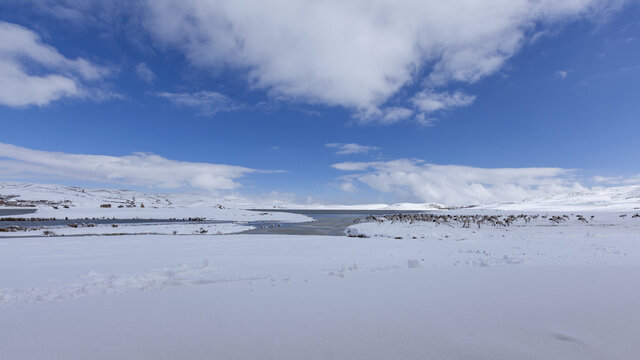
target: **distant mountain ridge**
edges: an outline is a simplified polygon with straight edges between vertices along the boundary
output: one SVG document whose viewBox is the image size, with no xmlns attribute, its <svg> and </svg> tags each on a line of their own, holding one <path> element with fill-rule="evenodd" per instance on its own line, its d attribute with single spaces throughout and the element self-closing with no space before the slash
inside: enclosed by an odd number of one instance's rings
<svg viewBox="0 0 640 360">
<path fill-rule="evenodd" d="M 640 185 L 625 186 L 593 189 L 589 191 L 576 192 L 545 197 L 539 197 L 526 199 L 518 202 L 495 204 L 490 204 L 476 207 L 484 209 L 511 210 L 575 210 L 610 210 L 614 211 L 636 210 L 640 209 Z"/>
<path fill-rule="evenodd" d="M 458 207 L 450 207 L 446 205 L 435 203 L 360 204 L 354 205 L 297 204 L 271 200 L 253 204 L 245 199 L 230 199 L 209 194 L 177 193 L 144 193 L 130 190 L 112 189 L 97 189 L 58 185 L 8 182 L 0 182 L 0 206 L 34 206 L 40 208 L 50 208 L 54 206 L 68 206 L 72 208 L 96 208 L 103 204 L 110 204 L 114 207 L 143 204 L 148 207 L 159 208 L 204 208 L 226 206 L 238 208 L 258 208 L 312 210 L 369 210 L 416 211 L 451 210 L 463 208 L 520 211 L 556 210 L 560 211 L 569 210 L 640 210 L 640 185 L 603 188 L 598 188 L 588 191 L 525 199 L 517 202 L 473 205 Z"/>
</svg>

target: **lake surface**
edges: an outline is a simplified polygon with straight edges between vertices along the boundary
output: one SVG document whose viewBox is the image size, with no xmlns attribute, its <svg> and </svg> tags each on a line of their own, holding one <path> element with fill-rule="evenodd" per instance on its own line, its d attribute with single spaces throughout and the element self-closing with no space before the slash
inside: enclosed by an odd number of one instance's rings
<svg viewBox="0 0 640 360">
<path fill-rule="evenodd" d="M 343 236 L 346 228 L 351 225 L 357 220 L 370 215 L 381 216 L 392 214 L 398 214 L 421 213 L 425 211 L 406 211 L 372 210 L 302 210 L 260 209 L 256 211 L 287 212 L 301 214 L 311 217 L 316 221 L 299 223 L 284 223 L 274 224 L 270 223 L 265 225 L 256 223 L 251 223 L 257 229 L 242 232 L 248 234 L 275 234 L 298 235 L 320 235 Z"/>
<path fill-rule="evenodd" d="M 18 209 L 12 208 L 8 209 L 4 208 L 0 208 L 0 217 L 7 216 L 22 215 L 35 213 L 37 209 L 32 208 L 22 209 Z"/>
</svg>

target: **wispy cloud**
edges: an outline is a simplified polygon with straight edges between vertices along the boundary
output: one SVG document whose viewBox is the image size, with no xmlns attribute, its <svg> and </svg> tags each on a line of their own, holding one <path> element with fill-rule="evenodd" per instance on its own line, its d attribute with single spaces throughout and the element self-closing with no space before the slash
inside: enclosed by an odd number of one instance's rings
<svg viewBox="0 0 640 360">
<path fill-rule="evenodd" d="M 5 178 L 53 178 L 81 180 L 102 183 L 109 183 L 169 189 L 193 188 L 211 191 L 222 190 L 231 190 L 242 186 L 237 180 L 249 173 L 258 172 L 258 170 L 237 166 L 217 164 L 177 161 L 164 158 L 160 156 L 148 153 L 136 153 L 124 156 L 91 155 L 41 151 L 7 144 L 0 143 L 0 167 L 2 171 L 0 175 Z"/>
<path fill-rule="evenodd" d="M 353 193 L 357 191 L 357 187 L 350 181 L 345 181 L 339 184 L 339 189 L 345 192 Z"/>
<path fill-rule="evenodd" d="M 363 145 L 358 144 L 354 143 L 329 143 L 324 145 L 329 148 L 336 148 L 336 154 L 340 155 L 361 154 L 365 154 L 371 151 L 379 150 L 379 147 Z"/>
<path fill-rule="evenodd" d="M 555 77 L 560 80 L 565 80 L 567 78 L 568 74 L 568 72 L 563 70 L 558 70 L 560 71 L 556 71 L 554 74 Z"/>
<path fill-rule="evenodd" d="M 156 76 L 154 72 L 149 68 L 147 64 L 143 63 L 139 63 L 136 67 L 136 73 L 140 79 L 150 84 L 154 82 L 156 78 Z"/>
<path fill-rule="evenodd" d="M 451 205 L 465 205 L 487 203 L 516 201 L 531 197 L 585 190 L 586 188 L 574 181 L 573 170 L 558 168 L 479 168 L 466 166 L 429 164 L 417 159 L 401 159 L 392 161 L 376 162 L 345 162 L 332 165 L 337 170 L 354 173 L 342 178 L 343 182 L 342 188 L 353 192 L 357 183 L 363 184 L 375 190 L 386 193 L 393 193 L 401 198 L 413 201 L 436 202 Z"/>
<path fill-rule="evenodd" d="M 596 183 L 600 184 L 613 185 L 621 185 L 640 184 L 640 174 L 629 176 L 594 176 L 592 180 Z"/>
<path fill-rule="evenodd" d="M 242 109 L 243 105 L 223 94 L 217 92 L 207 91 L 199 91 L 201 92 L 189 93 L 175 93 L 165 92 L 157 93 L 157 96 L 167 99 L 177 105 L 196 109 L 201 115 L 208 116 L 212 116 L 219 112 L 223 112 L 234 111 Z"/>
<path fill-rule="evenodd" d="M 0 21 L 0 104 L 13 107 L 23 107 L 32 105 L 43 106 L 62 98 L 79 97 L 86 97 L 99 100 L 106 98 L 112 98 L 114 94 L 94 87 L 110 72 L 107 68 L 96 65 L 82 58 L 70 59 L 59 53 L 57 49 L 42 42 L 38 34 L 24 27 L 6 22 Z"/>
<path fill-rule="evenodd" d="M 471 105 L 475 100 L 475 96 L 459 91 L 453 93 L 443 92 L 438 92 L 428 89 L 422 91 L 414 96 L 411 100 L 413 104 L 420 112 L 415 119 L 423 125 L 429 124 L 426 116 L 436 112 L 448 110 L 459 107 L 463 107 Z"/>
<path fill-rule="evenodd" d="M 413 114 L 413 110 L 401 107 L 390 107 L 382 109 L 380 116 L 377 117 L 377 122 L 383 124 L 392 124 L 401 121 L 409 119 Z"/>
</svg>

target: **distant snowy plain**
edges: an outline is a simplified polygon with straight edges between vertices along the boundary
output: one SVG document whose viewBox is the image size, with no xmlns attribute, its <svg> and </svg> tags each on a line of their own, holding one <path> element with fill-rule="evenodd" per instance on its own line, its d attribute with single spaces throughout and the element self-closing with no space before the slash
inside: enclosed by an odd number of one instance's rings
<svg viewBox="0 0 640 360">
<path fill-rule="evenodd" d="M 177 359 L 635 359 L 640 351 L 640 228 L 638 187 L 626 187 L 607 194 L 575 194 L 563 204 L 553 199 L 545 210 L 540 198 L 503 211 L 498 206 L 437 212 L 452 215 L 489 214 L 499 216 L 524 213 L 541 215 L 531 222 L 518 221 L 508 226 L 443 223 L 381 220 L 354 224 L 346 230 L 349 235 L 367 237 L 238 234 L 85 236 L 0 238 L 0 359 Z M 243 221 L 252 216 L 240 209 L 209 209 L 214 203 L 204 206 L 212 218 L 227 210 L 229 220 Z M 273 214 L 277 219 L 305 221 L 302 216 Z M 93 211 L 126 209 L 95 209 L 104 199 L 85 205 Z M 549 217 L 567 215 L 564 221 L 552 222 Z M 183 203 L 184 209 L 199 208 Z M 577 220 L 578 213 L 588 221 Z"/>
</svg>

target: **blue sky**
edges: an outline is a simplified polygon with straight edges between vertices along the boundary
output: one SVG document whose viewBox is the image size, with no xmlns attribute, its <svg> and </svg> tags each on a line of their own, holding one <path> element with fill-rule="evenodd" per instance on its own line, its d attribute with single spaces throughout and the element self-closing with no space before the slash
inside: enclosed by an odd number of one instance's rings
<svg viewBox="0 0 640 360">
<path fill-rule="evenodd" d="M 0 180 L 47 182 L 94 186 L 125 187 L 155 191 L 208 191 L 252 197 L 274 196 L 297 202 L 361 203 L 410 201 L 415 202 L 471 203 L 516 200 L 523 197 L 640 182 L 639 138 L 640 128 L 640 8 L 637 2 L 580 0 L 565 8 L 552 2 L 451 2 L 452 10 L 437 2 L 387 2 L 371 14 L 356 1 L 351 8 L 332 1 L 308 14 L 303 2 L 274 1 L 268 9 L 260 9 L 260 2 L 242 1 L 236 3 L 162 0 L 132 6 L 120 0 L 97 2 L 6 1 L 0 7 L 0 42 L 12 44 L 0 48 L 0 144 Z M 131 162 L 127 156 L 141 152 L 158 155 L 160 163 L 137 157 L 131 171 L 117 165 Z M 249 169 L 241 172 L 198 165 L 222 164 Z M 174 174 L 176 163 L 192 165 L 183 177 Z M 460 19 L 422 16 L 421 13 L 461 14 Z M 103 155 L 113 158 L 65 158 L 74 154 Z M 43 79 L 52 75 L 69 80 L 55 85 Z M 31 36 L 32 41 L 15 41 L 18 34 Z M 112 167 L 94 164 L 118 159 Z M 139 172 L 158 174 L 156 182 Z M 30 56 L 46 47 L 51 53 Z M 341 152 L 341 144 L 356 144 Z M 468 13 L 454 7 L 472 8 Z"/>
</svg>

